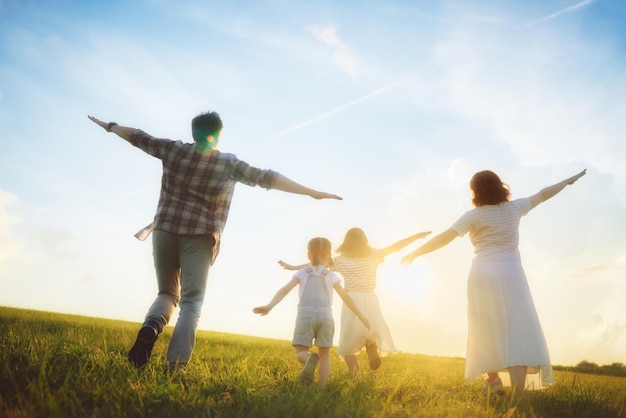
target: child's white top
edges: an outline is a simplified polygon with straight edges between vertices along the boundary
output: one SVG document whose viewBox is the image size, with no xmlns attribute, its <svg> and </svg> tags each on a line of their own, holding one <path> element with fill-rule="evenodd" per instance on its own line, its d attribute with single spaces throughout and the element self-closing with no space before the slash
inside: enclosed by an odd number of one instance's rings
<svg viewBox="0 0 626 418">
<path fill-rule="evenodd" d="M 321 265 L 316 266 L 307 266 L 299 270 L 292 276 L 296 278 L 300 281 L 299 286 L 299 296 L 301 300 L 302 295 L 307 283 L 308 277 L 307 269 L 311 268 L 316 275 L 320 275 L 327 268 Z M 326 284 L 330 293 L 330 301 L 332 305 L 332 296 L 334 292 L 333 288 L 336 283 L 342 281 L 337 275 L 330 271 L 329 271 L 325 278 Z"/>
</svg>

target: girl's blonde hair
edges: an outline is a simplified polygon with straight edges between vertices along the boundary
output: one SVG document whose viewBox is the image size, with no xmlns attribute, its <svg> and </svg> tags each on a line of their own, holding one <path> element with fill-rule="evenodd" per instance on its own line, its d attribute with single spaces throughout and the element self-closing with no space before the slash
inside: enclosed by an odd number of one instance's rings
<svg viewBox="0 0 626 418">
<path fill-rule="evenodd" d="M 315 266 L 320 265 L 324 261 L 331 261 L 331 243 L 328 239 L 321 237 L 317 237 L 310 240 L 308 244 L 308 254 L 311 265 Z"/>
</svg>

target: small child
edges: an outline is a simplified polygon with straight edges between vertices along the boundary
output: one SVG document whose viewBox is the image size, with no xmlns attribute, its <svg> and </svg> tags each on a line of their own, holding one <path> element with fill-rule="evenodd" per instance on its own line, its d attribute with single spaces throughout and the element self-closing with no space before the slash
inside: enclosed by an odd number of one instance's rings
<svg viewBox="0 0 626 418">
<path fill-rule="evenodd" d="M 296 322 L 292 344 L 296 350 L 296 358 L 303 366 L 300 376 L 301 383 L 311 384 L 314 380 L 315 370 L 319 362 L 319 385 L 325 387 L 328 381 L 330 373 L 330 359 L 329 352 L 333 344 L 334 330 L 335 326 L 332 311 L 333 288 L 346 304 L 369 330 L 369 322 L 359 310 L 349 294 L 342 288 L 339 277 L 326 268 L 331 259 L 331 242 L 325 238 L 317 237 L 308 242 L 308 257 L 310 265 L 297 271 L 289 282 L 278 291 L 268 305 L 255 307 L 253 312 L 264 316 L 288 294 L 295 286 L 299 285 L 299 301 Z M 313 339 L 318 349 L 318 353 L 308 351 L 313 346 Z"/>
</svg>

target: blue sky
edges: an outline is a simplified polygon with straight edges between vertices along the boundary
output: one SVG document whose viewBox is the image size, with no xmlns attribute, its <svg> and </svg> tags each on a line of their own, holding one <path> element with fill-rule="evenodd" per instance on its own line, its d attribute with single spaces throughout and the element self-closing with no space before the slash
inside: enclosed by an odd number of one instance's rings
<svg viewBox="0 0 626 418">
<path fill-rule="evenodd" d="M 492 169 L 511 185 L 514 197 L 525 197 L 586 167 L 589 173 L 577 184 L 530 213 L 520 226 L 522 257 L 554 364 L 575 364 L 584 359 L 602 364 L 626 361 L 626 166 L 625 118 L 626 100 L 626 5 L 618 1 L 383 1 L 343 2 L 243 1 L 239 2 L 165 1 L 0 1 L 0 305 L 63 312 L 140 322 L 155 294 L 150 243 L 137 241 L 132 235 L 151 220 L 158 200 L 160 162 L 89 122 L 88 115 L 143 129 L 156 136 L 190 141 L 190 118 L 208 109 L 219 111 L 225 123 L 219 147 L 258 167 L 274 169 L 303 184 L 343 196 L 344 201 L 323 201 L 238 185 L 219 257 L 210 275 L 201 328 L 290 340 L 295 316 L 296 291 L 263 319 L 252 314 L 252 307 L 265 303 L 291 277 L 275 261 L 304 262 L 308 238 L 326 235 L 336 247 L 351 226 L 363 227 L 374 246 L 382 247 L 421 230 L 443 231 L 471 206 L 468 182 L 475 170 Z M 466 278 L 473 251 L 467 237 L 401 268 L 399 258 L 414 247 L 390 256 L 379 271 L 378 294 L 397 345 L 402 351 L 447 356 L 464 356 L 466 332 Z"/>
</svg>

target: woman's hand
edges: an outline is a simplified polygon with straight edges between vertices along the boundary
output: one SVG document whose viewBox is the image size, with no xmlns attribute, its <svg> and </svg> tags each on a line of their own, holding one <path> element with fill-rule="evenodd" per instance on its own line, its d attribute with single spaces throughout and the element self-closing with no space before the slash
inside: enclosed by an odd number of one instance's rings
<svg viewBox="0 0 626 418">
<path fill-rule="evenodd" d="M 586 174 L 586 169 L 584 169 L 584 170 L 568 179 L 567 182 L 568 185 L 572 185 L 574 183 L 580 178 Z"/>
</svg>

